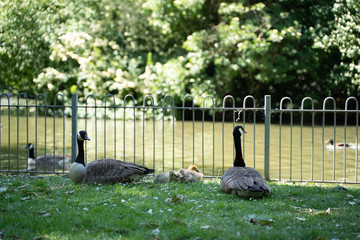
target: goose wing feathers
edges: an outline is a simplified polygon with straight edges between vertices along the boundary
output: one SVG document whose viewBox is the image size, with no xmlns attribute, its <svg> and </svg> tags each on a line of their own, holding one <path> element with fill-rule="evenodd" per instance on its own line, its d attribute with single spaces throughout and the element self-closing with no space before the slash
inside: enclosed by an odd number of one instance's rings
<svg viewBox="0 0 360 240">
<path fill-rule="evenodd" d="M 87 183 L 108 183 L 113 184 L 119 182 L 128 182 L 137 181 L 141 179 L 144 175 L 155 172 L 152 170 L 134 163 L 129 163 L 114 159 L 101 159 L 88 163 L 86 166 L 86 172 L 84 182 Z"/>
<path fill-rule="evenodd" d="M 41 155 L 43 156 L 39 156 L 34 160 L 30 160 L 32 161 L 28 163 L 34 168 L 35 168 L 35 163 L 37 168 L 44 169 L 51 169 L 53 168 L 62 170 L 64 167 L 64 170 L 68 170 L 69 168 L 70 156 L 66 155 Z"/>
<path fill-rule="evenodd" d="M 270 193 L 270 189 L 268 185 L 260 173 L 256 170 L 252 168 L 248 167 L 232 167 L 225 172 L 221 180 L 221 188 L 224 192 L 229 193 L 236 191 L 262 192 L 268 194 Z"/>
</svg>

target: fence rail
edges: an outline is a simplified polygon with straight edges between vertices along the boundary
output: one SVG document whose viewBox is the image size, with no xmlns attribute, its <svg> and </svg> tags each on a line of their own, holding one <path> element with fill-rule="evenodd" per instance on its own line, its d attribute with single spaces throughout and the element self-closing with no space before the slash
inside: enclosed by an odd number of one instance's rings
<svg viewBox="0 0 360 240">
<path fill-rule="evenodd" d="M 19 94 L 16 98 L 3 93 L 0 97 L 0 172 L 67 174 L 67 166 L 40 165 L 36 161 L 35 168 L 30 168 L 28 159 L 30 152 L 22 148 L 29 143 L 34 143 L 35 162 L 39 156 L 50 156 L 55 162 L 55 155 L 71 155 L 73 160 L 77 154 L 76 133 L 81 129 L 87 130 L 92 141 L 86 144 L 86 160 L 91 161 L 106 157 L 135 162 L 155 169 L 159 172 L 195 164 L 208 177 L 220 177 L 227 168 L 232 166 L 234 155 L 232 132 L 234 126 L 240 124 L 244 126 L 248 133 L 243 136 L 243 152 L 247 166 L 255 167 L 269 180 L 359 183 L 358 174 L 358 117 L 359 113 L 358 100 L 354 97 L 347 98 L 343 110 L 338 107 L 334 98 L 330 97 L 324 99 L 321 109 L 315 109 L 313 99 L 307 96 L 302 100 L 299 108 L 295 109 L 291 98 L 287 97 L 282 98 L 277 108 L 272 108 L 271 95 L 264 96 L 264 107 L 258 107 L 254 96 L 246 96 L 242 102 L 242 106 L 237 106 L 233 96 L 224 96 L 221 106 L 215 106 L 215 99 L 209 95 L 203 98 L 202 106 L 195 106 L 193 96 L 185 95 L 181 106 L 176 106 L 173 96 L 165 96 L 159 105 L 152 96 L 146 95 L 140 106 L 133 95 L 127 95 L 119 105 L 115 96 L 109 94 L 101 104 L 94 95 L 88 95 L 81 103 L 76 93 L 72 95 L 71 104 L 66 103 L 65 97 L 59 94 L 55 97 L 54 104 L 47 104 L 45 95 L 41 94 L 32 100 L 25 94 Z M 326 144 L 330 137 L 334 143 L 341 141 L 349 147 L 342 147 Z"/>
</svg>

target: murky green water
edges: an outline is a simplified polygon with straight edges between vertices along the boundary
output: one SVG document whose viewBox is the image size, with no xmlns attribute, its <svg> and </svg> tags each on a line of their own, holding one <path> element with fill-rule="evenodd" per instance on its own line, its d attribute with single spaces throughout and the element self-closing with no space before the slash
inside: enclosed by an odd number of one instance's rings
<svg viewBox="0 0 360 240">
<path fill-rule="evenodd" d="M 184 122 L 184 126 L 181 121 L 144 121 L 125 121 L 125 131 L 123 121 L 106 120 L 106 129 L 104 120 L 79 120 L 79 130 L 85 129 L 85 123 L 91 141 L 86 144 L 86 156 L 87 162 L 106 157 L 119 159 L 144 164 L 148 167 L 155 168 L 159 172 L 164 170 L 175 169 L 194 163 L 207 175 L 221 176 L 223 171 L 232 166 L 233 160 L 233 150 L 232 123 L 223 123 L 201 122 Z M 316 126 L 314 130 L 314 143 L 312 139 L 312 128 L 307 126 L 302 128 L 302 143 L 301 139 L 301 128 L 293 125 L 291 138 L 291 127 L 282 125 L 280 138 L 280 129 L 278 125 L 272 125 L 270 143 L 270 179 L 277 179 L 343 181 L 345 176 L 347 181 L 359 181 L 359 177 L 355 178 L 360 167 L 356 171 L 357 151 L 355 147 L 346 150 L 346 157 L 342 148 L 335 151 L 323 142 L 334 137 L 334 130 L 332 126 L 324 128 L 324 134 L 321 126 Z M 49 116 L 46 120 L 39 117 L 36 122 L 34 117 L 27 119 L 20 116 L 18 129 L 16 116 L 10 118 L 10 135 L 8 118 L 2 118 L 3 129 L 1 127 L 1 169 L 26 170 L 27 155 L 23 148 L 27 142 L 37 143 L 37 156 L 47 154 L 71 154 L 71 120 L 66 118 L 64 126 L 62 117 L 55 120 Z M 264 125 L 248 123 L 244 126 L 247 132 L 243 140 L 244 155 L 247 166 L 254 167 L 264 174 Z M 346 133 L 347 142 L 355 144 L 356 128 L 350 125 Z M 336 142 L 344 141 L 344 128 L 340 125 L 336 130 Z"/>
</svg>

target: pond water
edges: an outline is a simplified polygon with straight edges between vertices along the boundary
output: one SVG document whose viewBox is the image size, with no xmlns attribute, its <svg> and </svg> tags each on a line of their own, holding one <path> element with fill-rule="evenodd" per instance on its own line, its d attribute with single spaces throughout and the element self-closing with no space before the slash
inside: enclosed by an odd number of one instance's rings
<svg viewBox="0 0 360 240">
<path fill-rule="evenodd" d="M 91 141 L 86 143 L 86 158 L 87 162 L 106 157 L 139 163 L 151 168 L 155 168 L 157 172 L 184 167 L 194 163 L 198 166 L 199 170 L 210 176 L 221 176 L 226 169 L 232 166 L 234 157 L 232 132 L 234 123 L 209 122 L 175 121 L 164 121 L 160 120 L 152 121 L 125 121 L 125 129 L 123 120 L 88 120 L 80 119 L 78 123 L 79 130 L 87 129 Z M 356 127 L 348 126 L 346 130 L 346 142 L 354 144 L 348 149 L 335 149 L 326 143 L 328 139 L 336 137 L 337 142 L 344 141 L 344 126 L 337 126 L 335 134 L 333 126 L 314 126 L 314 136 L 312 126 L 293 126 L 283 125 L 280 129 L 279 125 L 273 124 L 270 129 L 270 178 L 275 179 L 321 181 L 342 181 L 355 182 L 359 181 L 358 174 L 356 139 Z M 10 117 L 10 123 L 7 118 L 2 118 L 0 169 L 25 170 L 27 166 L 27 153 L 24 147 L 28 141 L 36 144 L 36 155 L 53 154 L 64 154 L 71 155 L 71 119 L 55 118 L 30 118 L 20 117 L 17 125 L 17 117 Z M 244 157 L 247 166 L 254 167 L 264 174 L 264 124 L 245 123 L 245 128 L 247 132 L 242 139 Z"/>
</svg>

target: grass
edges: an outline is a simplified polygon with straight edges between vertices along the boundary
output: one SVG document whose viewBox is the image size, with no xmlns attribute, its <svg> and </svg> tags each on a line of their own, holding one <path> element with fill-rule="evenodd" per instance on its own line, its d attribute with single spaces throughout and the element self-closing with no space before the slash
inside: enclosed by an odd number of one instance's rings
<svg viewBox="0 0 360 240">
<path fill-rule="evenodd" d="M 0 174 L 0 239 L 319 239 L 360 239 L 360 186 L 345 185 L 345 189 L 333 187 L 337 185 L 290 183 L 270 183 L 271 195 L 261 200 L 246 200 L 222 193 L 218 181 L 213 180 L 206 183 L 184 184 L 179 183 L 165 184 L 154 184 L 150 179 L 134 184 L 98 185 L 74 185 L 67 177 L 57 176 L 38 177 L 34 176 Z"/>
</svg>

